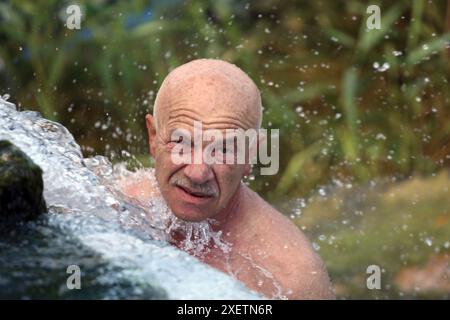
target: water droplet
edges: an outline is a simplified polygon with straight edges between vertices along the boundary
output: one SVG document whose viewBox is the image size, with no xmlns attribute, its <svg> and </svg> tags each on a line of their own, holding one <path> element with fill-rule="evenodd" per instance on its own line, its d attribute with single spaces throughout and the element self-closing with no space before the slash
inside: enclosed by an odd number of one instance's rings
<svg viewBox="0 0 450 320">
<path fill-rule="evenodd" d="M 383 72 L 388 70 L 390 68 L 390 64 L 386 62 L 381 65 L 379 64 L 381 63 L 375 62 L 373 64 L 373 68 L 379 72 Z"/>
</svg>

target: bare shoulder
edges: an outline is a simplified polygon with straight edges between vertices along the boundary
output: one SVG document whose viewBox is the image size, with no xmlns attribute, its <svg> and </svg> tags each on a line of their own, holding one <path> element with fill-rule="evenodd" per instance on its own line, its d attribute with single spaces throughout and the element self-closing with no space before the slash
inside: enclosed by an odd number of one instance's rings
<svg viewBox="0 0 450 320">
<path fill-rule="evenodd" d="M 259 198 L 254 218 L 258 219 L 257 228 L 253 231 L 258 234 L 259 244 L 261 247 L 268 251 L 268 267 L 273 271 L 289 299 L 334 299 L 334 293 L 324 264 L 319 256 L 314 250 L 310 242 L 301 230 L 289 219 L 270 205 L 255 193 L 254 194 Z"/>
<path fill-rule="evenodd" d="M 150 171 L 138 171 L 134 173 L 122 178 L 118 181 L 116 186 L 118 190 L 127 196 L 144 203 L 155 196 L 159 194 L 159 190 L 157 186 L 156 181 L 152 172 Z"/>
</svg>

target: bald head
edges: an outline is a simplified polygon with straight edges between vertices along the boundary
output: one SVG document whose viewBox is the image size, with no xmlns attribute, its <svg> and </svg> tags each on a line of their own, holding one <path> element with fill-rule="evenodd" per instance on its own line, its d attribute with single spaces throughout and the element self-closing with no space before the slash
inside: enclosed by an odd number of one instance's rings
<svg viewBox="0 0 450 320">
<path fill-rule="evenodd" d="M 257 129 L 261 126 L 262 116 L 262 110 L 260 93 L 254 82 L 238 67 L 225 61 L 212 59 L 199 59 L 187 63 L 176 68 L 165 78 L 159 90 L 155 101 L 153 113 L 156 129 L 163 128 L 172 120 L 176 119 L 180 114 L 202 122 L 207 125 L 223 128 L 230 127 L 246 129 L 253 128 Z"/>
</svg>

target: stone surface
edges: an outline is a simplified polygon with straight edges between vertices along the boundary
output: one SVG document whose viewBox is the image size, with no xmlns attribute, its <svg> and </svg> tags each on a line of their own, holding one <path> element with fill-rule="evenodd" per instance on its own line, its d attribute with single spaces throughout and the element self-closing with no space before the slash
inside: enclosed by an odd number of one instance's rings
<svg viewBox="0 0 450 320">
<path fill-rule="evenodd" d="M 43 196 L 43 185 L 42 172 L 41 168 L 37 165 L 23 152 L 17 147 L 7 140 L 0 140 L 0 222 L 3 227 L 9 225 L 31 220 L 35 218 L 46 211 L 46 205 Z"/>
</svg>

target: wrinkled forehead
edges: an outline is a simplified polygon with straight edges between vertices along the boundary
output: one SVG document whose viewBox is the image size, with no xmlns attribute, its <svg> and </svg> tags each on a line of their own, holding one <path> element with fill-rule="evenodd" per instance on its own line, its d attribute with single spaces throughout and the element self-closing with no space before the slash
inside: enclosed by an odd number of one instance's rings
<svg viewBox="0 0 450 320">
<path fill-rule="evenodd" d="M 214 129 L 237 128 L 245 129 L 258 127 L 261 115 L 261 102 L 259 92 L 251 79 L 239 69 L 230 71 L 229 68 L 221 69 L 189 70 L 189 68 L 179 68 L 169 74 L 159 92 L 158 105 L 159 124 L 167 129 L 179 126 L 193 126 L 193 121 L 201 121 L 205 129 Z"/>
<path fill-rule="evenodd" d="M 204 127 L 221 129 L 224 128 L 239 128 L 246 129 L 254 126 L 254 120 L 257 116 L 257 107 L 258 101 L 255 90 L 244 82 L 236 81 L 220 75 L 214 74 L 208 74 L 204 75 L 195 75 L 170 84 L 170 105 L 167 114 L 166 125 L 171 126 L 181 121 L 185 123 L 192 123 L 194 120 L 203 122 Z"/>
</svg>

